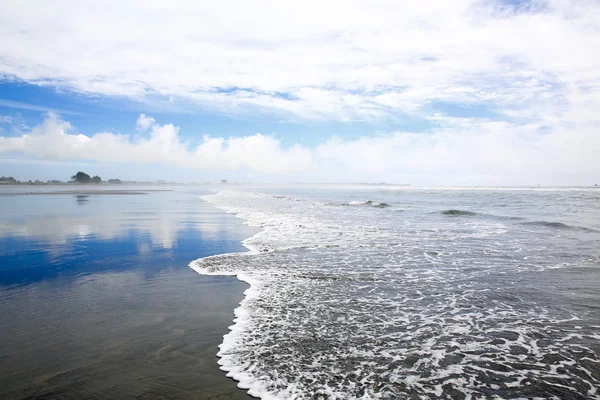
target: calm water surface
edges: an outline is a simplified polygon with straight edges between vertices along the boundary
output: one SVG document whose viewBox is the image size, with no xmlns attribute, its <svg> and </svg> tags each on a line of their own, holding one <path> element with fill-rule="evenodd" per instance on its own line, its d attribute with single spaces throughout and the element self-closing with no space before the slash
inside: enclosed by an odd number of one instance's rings
<svg viewBox="0 0 600 400">
<path fill-rule="evenodd" d="M 7 195 L 29 191 L 57 191 L 73 187 L 0 187 L 0 344 L 0 398 L 207 398 L 222 399 L 247 397 L 218 368 L 215 354 L 247 286 L 232 277 L 211 277 L 198 275 L 188 267 L 189 262 L 197 257 L 244 250 L 239 241 L 257 232 L 198 198 L 203 192 L 187 187 L 175 188 L 171 191 L 134 195 L 57 194 Z"/>
</svg>

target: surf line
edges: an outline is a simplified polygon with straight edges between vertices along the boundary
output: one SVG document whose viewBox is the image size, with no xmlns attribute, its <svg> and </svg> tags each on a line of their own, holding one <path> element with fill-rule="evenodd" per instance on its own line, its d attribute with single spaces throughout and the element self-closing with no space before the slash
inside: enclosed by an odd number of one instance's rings
<svg viewBox="0 0 600 400">
<path fill-rule="evenodd" d="M 240 366 L 236 365 L 229 351 L 242 345 L 243 333 L 247 330 L 250 323 L 250 305 L 260 294 L 259 287 L 262 285 L 260 281 L 243 272 L 233 270 L 220 270 L 215 267 L 238 262 L 241 258 L 255 256 L 262 252 L 257 246 L 253 246 L 251 242 L 255 239 L 268 232 L 269 227 L 264 227 L 254 235 L 243 240 L 241 244 L 249 250 L 245 252 L 226 253 L 200 258 L 190 262 L 189 267 L 200 275 L 219 276 L 234 276 L 240 281 L 247 283 L 250 287 L 243 292 L 244 297 L 237 307 L 233 310 L 234 314 L 233 324 L 228 327 L 229 332 L 224 335 L 222 343 L 218 345 L 219 350 L 217 353 L 219 369 L 226 372 L 226 376 L 238 382 L 237 387 L 244 390 L 251 396 L 267 400 L 277 399 L 263 387 L 259 384 L 253 376 L 242 370 Z M 201 197 L 201 199 L 212 204 L 216 207 L 243 220 L 246 225 L 260 227 L 260 224 L 253 224 L 251 220 L 211 200 L 211 195 Z"/>
</svg>

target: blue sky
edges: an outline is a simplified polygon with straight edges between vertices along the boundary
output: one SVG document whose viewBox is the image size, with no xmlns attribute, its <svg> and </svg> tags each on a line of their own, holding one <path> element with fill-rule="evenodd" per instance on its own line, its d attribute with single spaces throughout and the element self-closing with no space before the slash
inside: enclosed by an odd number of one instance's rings
<svg viewBox="0 0 600 400">
<path fill-rule="evenodd" d="M 295 118 L 289 115 L 287 119 L 261 114 L 226 115 L 199 107 L 195 108 L 188 104 L 180 107 L 171 104 L 165 105 L 133 101 L 125 97 L 114 98 L 100 95 L 89 95 L 78 93 L 53 86 L 46 87 L 20 82 L 2 81 L 0 85 L 0 114 L 30 126 L 42 123 L 47 112 L 54 112 L 65 117 L 79 133 L 90 135 L 104 131 L 130 133 L 135 129 L 135 122 L 141 113 L 150 114 L 159 121 L 173 123 L 179 127 L 181 137 L 194 143 L 199 140 L 199 135 L 206 134 L 224 136 L 240 136 L 251 135 L 258 132 L 278 137 L 285 146 L 299 142 L 312 147 L 333 134 L 341 134 L 352 139 L 383 131 L 392 131 L 400 129 L 410 131 L 422 131 L 431 127 L 432 123 L 404 116 L 392 121 L 388 120 L 364 121 L 330 121 L 324 120 L 314 121 Z M 481 116 L 491 112 L 483 107 L 461 107 L 454 104 L 430 104 L 430 109 L 458 116 Z M 20 127 L 16 125 L 5 131 L 4 135 L 9 135 Z"/>
<path fill-rule="evenodd" d="M 85 6 L 74 0 L 59 0 L 52 9 L 11 0 L 0 5 L 0 173 L 23 179 L 64 179 L 81 168 L 102 176 L 136 180 L 212 181 L 222 179 L 262 182 L 343 182 L 362 181 L 425 184 L 592 184 L 600 180 L 598 117 L 600 102 L 600 5 L 593 1 L 456 1 L 450 10 L 444 1 L 356 3 L 308 1 L 299 6 L 258 1 L 251 5 L 233 0 L 215 4 L 181 1 L 176 6 L 131 0 Z"/>
</svg>

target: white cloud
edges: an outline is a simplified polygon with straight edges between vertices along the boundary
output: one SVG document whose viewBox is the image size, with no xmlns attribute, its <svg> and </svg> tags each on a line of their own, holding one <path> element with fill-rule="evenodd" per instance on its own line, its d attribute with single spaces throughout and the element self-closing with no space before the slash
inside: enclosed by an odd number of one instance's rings
<svg viewBox="0 0 600 400">
<path fill-rule="evenodd" d="M 12 123 L 12 117 L 8 116 L 0 115 L 0 123 L 4 124 L 8 124 Z"/>
<path fill-rule="evenodd" d="M 70 124 L 54 114 L 48 114 L 44 123 L 17 137 L 0 137 L 0 154 L 12 155 L 16 154 L 54 160 L 88 160 L 110 163 L 141 164 L 154 163 L 203 170 L 251 171 L 257 179 L 314 182 L 356 182 L 360 181 L 426 184 L 588 184 L 600 182 L 600 159 L 597 155 L 600 148 L 600 138 L 595 125 L 582 125 L 574 131 L 567 125 L 547 132 L 539 123 L 517 124 L 479 119 L 437 117 L 442 126 L 423 133 L 397 132 L 348 141 L 335 135 L 312 149 L 296 145 L 284 148 L 276 138 L 259 134 L 229 138 L 205 136 L 196 147 L 180 140 L 177 127 L 170 124 L 160 125 L 152 118 L 142 114 L 138 120 L 148 122 L 146 133 L 126 135 L 103 132 L 90 137 L 72 132 Z"/>
<path fill-rule="evenodd" d="M 151 117 L 148 117 L 144 114 L 140 114 L 136 124 L 136 127 L 139 132 L 144 132 L 148 130 L 148 128 L 149 128 L 155 124 L 155 119 Z"/>
<path fill-rule="evenodd" d="M 598 94 L 600 78 L 600 3 L 595 0 L 533 0 L 516 5 L 490 0 L 456 0 L 391 1 L 383 0 L 354 2 L 309 0 L 295 3 L 261 0 L 249 2 L 225 0 L 221 2 L 110 0 L 87 5 L 75 0 L 57 0 L 50 11 L 42 0 L 6 0 L 0 6 L 0 74 L 39 84 L 55 84 L 84 92 L 144 99 L 147 94 L 164 96 L 165 103 L 186 103 L 227 113 L 250 112 L 257 109 L 312 119 L 333 119 L 337 120 L 391 118 L 402 114 L 423 115 L 423 107 L 433 100 L 467 103 L 485 103 L 506 112 L 518 112 L 528 118 L 537 118 L 539 107 L 552 116 L 557 110 L 583 107 L 590 112 L 598 107 L 584 103 L 590 91 Z"/>
<path fill-rule="evenodd" d="M 223 138 L 203 137 L 201 143 L 193 148 L 180 140 L 178 128 L 171 124 L 160 125 L 155 123 L 154 119 L 141 114 L 137 122 L 138 131 L 144 131 L 145 135 L 125 135 L 106 132 L 97 133 L 91 137 L 82 134 L 70 133 L 72 126 L 55 114 L 49 113 L 44 123 L 17 137 L 0 137 L 0 153 L 19 154 L 54 160 L 91 160 L 103 162 L 148 164 L 157 163 L 192 168 L 230 170 L 244 168 L 265 173 L 284 173 L 300 169 L 310 163 L 310 151 L 296 146 L 282 150 L 278 141 L 271 137 L 258 134 L 245 137 Z"/>
</svg>

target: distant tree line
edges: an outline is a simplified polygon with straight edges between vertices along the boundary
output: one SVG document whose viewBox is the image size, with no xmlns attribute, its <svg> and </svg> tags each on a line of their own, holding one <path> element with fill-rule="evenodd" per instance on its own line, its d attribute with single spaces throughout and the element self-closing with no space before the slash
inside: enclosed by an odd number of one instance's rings
<svg viewBox="0 0 600 400">
<path fill-rule="evenodd" d="M 22 182 L 10 176 L 1 176 L 0 179 L 0 184 L 62 184 L 66 183 L 58 180 L 49 180 L 46 182 L 41 181 L 36 179 L 35 181 L 30 180 L 26 182 Z"/>
<path fill-rule="evenodd" d="M 0 178 L 0 182 L 5 183 L 18 183 L 18 181 L 13 177 L 1 176 Z"/>
<path fill-rule="evenodd" d="M 99 184 L 104 182 L 100 176 L 95 176 L 91 177 L 87 174 L 81 171 L 80 171 L 71 177 L 71 182 L 65 182 L 58 180 L 49 180 L 45 182 L 37 179 L 34 181 L 31 180 L 22 182 L 18 180 L 11 176 L 0 176 L 0 184 L 54 184 L 77 183 L 87 184 L 91 183 L 95 184 Z M 119 179 L 110 179 L 106 182 L 109 184 L 122 184 L 123 182 Z"/>
<path fill-rule="evenodd" d="M 91 177 L 86 173 L 79 171 L 74 175 L 70 178 L 76 183 L 88 184 L 87 183 L 99 184 L 103 182 L 101 177 L 96 175 L 96 176 Z M 120 184 L 123 182 L 119 179 L 109 179 L 108 182 L 110 184 Z"/>
</svg>

